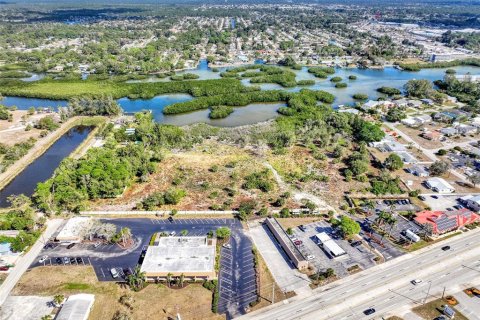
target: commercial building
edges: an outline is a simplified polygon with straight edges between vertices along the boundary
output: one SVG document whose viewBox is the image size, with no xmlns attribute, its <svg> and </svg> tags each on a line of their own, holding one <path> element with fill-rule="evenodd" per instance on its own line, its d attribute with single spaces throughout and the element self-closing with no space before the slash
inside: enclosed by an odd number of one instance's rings
<svg viewBox="0 0 480 320">
<path fill-rule="evenodd" d="M 480 210 L 480 195 L 475 196 L 471 195 L 468 195 L 461 198 L 460 197 L 460 202 L 464 204 L 465 206 L 474 211 L 479 212 Z"/>
<path fill-rule="evenodd" d="M 441 193 L 453 193 L 455 190 L 453 186 L 452 186 L 446 181 L 442 178 L 435 177 L 428 179 L 425 183 L 427 187 L 436 192 Z"/>
<path fill-rule="evenodd" d="M 83 240 L 87 230 L 89 229 L 93 222 L 93 220 L 89 217 L 74 217 L 69 219 L 65 225 L 61 228 L 60 232 L 56 235 L 55 240 L 62 242 L 79 242 Z"/>
<path fill-rule="evenodd" d="M 415 222 L 423 226 L 429 225 L 432 228 L 427 228 L 427 230 L 431 230 L 431 233 L 437 235 L 445 233 L 459 228 L 472 223 L 478 221 L 480 216 L 471 211 L 467 209 L 460 209 L 462 210 L 450 211 L 427 211 L 429 210 L 418 212 L 416 215 Z"/>
<path fill-rule="evenodd" d="M 330 255 L 335 258 L 346 254 L 346 252 L 332 239 L 330 237 L 327 233 L 323 232 L 321 232 L 315 236 L 317 240 L 319 245 Z"/>
<path fill-rule="evenodd" d="M 146 274 L 147 281 L 162 281 L 170 277 L 174 278 L 183 276 L 185 280 L 189 280 L 193 281 L 200 280 L 210 280 L 216 278 L 215 266 L 216 240 L 212 238 L 204 237 L 159 237 L 154 245 L 148 247 L 140 270 Z"/>
<path fill-rule="evenodd" d="M 297 269 L 303 270 L 308 268 L 308 263 L 301 253 L 281 226 L 278 221 L 274 218 L 268 218 L 264 221 L 266 225 L 272 233 L 275 238 L 292 262 Z"/>
<path fill-rule="evenodd" d="M 89 316 L 90 312 L 95 300 L 95 296 L 92 294 L 77 294 L 69 297 L 62 307 L 59 312 L 55 318 L 57 320 L 87 320 Z"/>
</svg>

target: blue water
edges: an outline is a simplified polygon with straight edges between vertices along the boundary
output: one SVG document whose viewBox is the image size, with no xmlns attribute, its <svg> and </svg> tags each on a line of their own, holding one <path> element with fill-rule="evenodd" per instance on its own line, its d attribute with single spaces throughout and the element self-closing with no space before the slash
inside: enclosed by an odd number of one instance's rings
<svg viewBox="0 0 480 320">
<path fill-rule="evenodd" d="M 153 99 L 145 99 L 147 100 L 140 99 L 134 100 L 127 98 L 123 98 L 118 100 L 119 105 L 121 106 L 124 111 L 129 113 L 142 111 L 143 110 L 151 110 L 153 115 L 154 119 L 158 122 L 164 123 L 167 116 L 163 115 L 163 110 L 166 106 L 174 103 L 188 101 L 193 99 L 193 97 L 187 94 L 173 94 L 171 95 L 166 95 L 154 97 Z"/>
<path fill-rule="evenodd" d="M 8 206 L 7 197 L 13 195 L 24 194 L 28 196 L 32 195 L 38 183 L 49 179 L 62 160 L 72 152 L 81 144 L 94 127 L 77 126 L 79 127 L 72 128 L 59 139 L 42 155 L 15 177 L 5 188 L 0 191 L 0 207 L 4 207 Z"/>
<path fill-rule="evenodd" d="M 231 21 L 231 27 L 233 30 L 236 26 L 236 20 L 233 18 L 232 17 L 230 23 Z"/>
<path fill-rule="evenodd" d="M 403 71 L 390 67 L 381 70 L 350 68 L 337 68 L 334 76 L 340 76 L 348 84 L 348 88 L 337 89 L 329 79 L 318 79 L 308 72 L 308 68 L 304 67 L 300 70 L 295 71 L 297 80 L 314 80 L 315 84 L 311 86 L 284 88 L 276 84 L 255 84 L 265 90 L 275 90 L 279 89 L 296 92 L 304 88 L 315 90 L 325 90 L 335 95 L 334 107 L 343 104 L 353 104 L 352 94 L 363 93 L 368 95 L 370 99 L 375 99 L 382 95 L 375 90 L 382 86 L 387 86 L 402 89 L 405 83 L 411 79 L 426 79 L 433 81 L 444 77 L 446 69 L 425 69 L 418 72 L 411 72 Z M 137 112 L 143 110 L 151 110 L 157 122 L 181 125 L 202 122 L 220 126 L 229 126 L 249 124 L 263 121 L 272 118 L 278 106 L 268 105 L 264 108 L 259 108 L 259 104 L 252 105 L 238 109 L 226 119 L 212 120 L 208 119 L 208 110 L 203 110 L 187 114 L 168 116 L 163 115 L 162 111 L 164 107 L 173 103 L 191 100 L 191 96 L 183 94 L 157 96 L 153 99 L 143 100 L 132 100 L 125 98 L 118 100 L 125 112 Z M 43 99 L 36 99 L 7 97 L 0 103 L 9 106 L 15 105 L 20 109 L 27 109 L 32 106 L 36 107 L 65 106 L 68 102 Z M 220 78 L 219 73 L 214 72 L 209 68 L 206 60 L 201 60 L 196 69 L 182 72 L 194 73 L 199 75 L 201 80 Z M 475 74 L 480 74 L 480 67 L 459 66 L 454 68 L 459 76 L 468 73 Z M 357 80 L 348 80 L 349 75 L 357 75 Z M 243 79 L 242 83 L 250 86 L 249 79 Z M 170 81 L 167 79 L 156 79 L 150 81 Z M 254 63 L 264 63 L 259 60 Z M 253 112 L 252 116 L 246 113 Z"/>
</svg>

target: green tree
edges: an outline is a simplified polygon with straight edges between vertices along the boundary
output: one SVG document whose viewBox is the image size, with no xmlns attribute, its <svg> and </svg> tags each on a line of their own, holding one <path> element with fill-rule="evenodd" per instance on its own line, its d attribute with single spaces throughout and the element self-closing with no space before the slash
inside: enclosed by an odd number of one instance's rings
<svg viewBox="0 0 480 320">
<path fill-rule="evenodd" d="M 220 227 L 216 230 L 216 234 L 217 238 L 222 239 L 228 239 L 230 237 L 231 233 L 231 232 L 230 228 L 226 227 Z"/>
<path fill-rule="evenodd" d="M 393 153 L 391 154 L 390 154 L 384 162 L 384 166 L 391 171 L 399 170 L 399 169 L 403 168 L 404 163 L 403 162 L 401 158 L 397 154 Z"/>
<path fill-rule="evenodd" d="M 390 122 L 396 122 L 406 118 L 406 115 L 404 111 L 399 108 L 390 108 L 387 113 L 386 116 L 386 120 Z"/>
<path fill-rule="evenodd" d="M 430 175 L 435 176 L 439 176 L 444 174 L 450 169 L 450 165 L 446 162 L 442 161 L 437 161 L 430 165 L 429 169 Z"/>
<path fill-rule="evenodd" d="M 342 233 L 345 238 L 351 237 L 351 236 L 359 233 L 361 228 L 360 227 L 359 223 L 355 221 L 347 216 L 343 215 L 340 219 L 340 223 L 339 226 Z"/>
<path fill-rule="evenodd" d="M 428 98 L 433 92 L 433 87 L 432 83 L 428 80 L 421 79 L 417 80 L 413 79 L 408 81 L 405 85 L 405 89 L 408 96 L 420 98 Z"/>
<path fill-rule="evenodd" d="M 138 291 L 142 289 L 145 286 L 146 278 L 145 272 L 142 272 L 139 265 L 137 265 L 131 274 L 127 276 L 127 282 L 130 287 L 133 291 Z"/>
</svg>

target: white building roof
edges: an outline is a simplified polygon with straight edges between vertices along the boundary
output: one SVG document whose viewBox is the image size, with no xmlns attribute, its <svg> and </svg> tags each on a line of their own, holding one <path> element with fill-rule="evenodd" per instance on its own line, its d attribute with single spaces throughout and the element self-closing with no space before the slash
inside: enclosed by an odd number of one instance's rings
<svg viewBox="0 0 480 320">
<path fill-rule="evenodd" d="M 73 241 L 79 238 L 82 238 L 85 232 L 92 221 L 90 217 L 73 217 L 68 220 L 56 237 L 57 240 L 62 241 Z"/>
<path fill-rule="evenodd" d="M 427 184 L 433 189 L 442 190 L 455 190 L 453 186 L 451 185 L 446 181 L 442 178 L 434 177 L 427 180 Z"/>
<path fill-rule="evenodd" d="M 69 297 L 62 307 L 57 315 L 56 320 L 87 320 L 89 316 L 90 311 L 96 297 L 92 294 L 77 294 Z"/>
<path fill-rule="evenodd" d="M 141 267 L 141 271 L 148 273 L 179 272 L 213 272 L 215 261 L 215 245 L 211 243 L 207 237 L 160 237 L 158 245 L 148 247 L 143 263 Z"/>
<path fill-rule="evenodd" d="M 347 253 L 332 239 L 330 237 L 327 233 L 323 232 L 322 232 L 316 235 L 317 239 L 321 242 L 324 247 L 335 256 L 339 256 Z"/>
</svg>

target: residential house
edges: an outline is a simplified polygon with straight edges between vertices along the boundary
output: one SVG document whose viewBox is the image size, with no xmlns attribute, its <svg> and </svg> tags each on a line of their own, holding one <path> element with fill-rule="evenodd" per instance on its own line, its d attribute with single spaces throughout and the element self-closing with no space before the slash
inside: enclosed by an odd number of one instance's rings
<svg viewBox="0 0 480 320">
<path fill-rule="evenodd" d="M 396 141 L 392 136 L 386 135 L 381 141 L 377 142 L 373 142 L 369 144 L 369 146 L 374 147 L 378 149 L 383 152 L 399 152 L 406 151 L 406 147 L 402 144 Z"/>
<path fill-rule="evenodd" d="M 432 106 L 434 105 L 434 101 L 430 99 L 421 99 L 421 102 L 427 105 Z"/>
<path fill-rule="evenodd" d="M 472 196 L 474 195 L 468 195 L 461 198 L 460 197 L 460 202 L 466 206 L 468 208 L 476 212 L 479 212 L 480 210 L 480 195 Z"/>
<path fill-rule="evenodd" d="M 422 102 L 418 100 L 408 100 L 408 106 L 419 109 L 420 108 L 422 107 Z"/>
<path fill-rule="evenodd" d="M 438 141 L 442 136 L 442 134 L 440 132 L 436 131 L 426 131 L 421 134 L 422 137 L 428 140 L 434 141 Z"/>
<path fill-rule="evenodd" d="M 430 225 L 431 233 L 437 235 L 452 231 L 479 220 L 480 216 L 471 211 L 467 209 L 460 209 L 462 210 L 450 211 L 429 211 L 427 210 L 416 213 L 415 222 L 423 226 Z"/>
<path fill-rule="evenodd" d="M 450 137 L 458 134 L 457 129 L 453 127 L 446 127 L 448 128 L 444 128 L 440 129 L 440 133 L 446 136 Z"/>
<path fill-rule="evenodd" d="M 409 117 L 402 120 L 400 121 L 405 125 L 406 125 L 410 127 L 417 127 L 424 124 L 431 122 L 431 117 L 428 115 L 418 115 L 420 116 Z"/>
<path fill-rule="evenodd" d="M 395 152 L 402 160 L 405 163 L 409 164 L 413 163 L 417 163 L 418 161 L 413 155 L 406 151 L 398 151 L 400 152 Z"/>
<path fill-rule="evenodd" d="M 407 169 L 408 172 L 416 176 L 421 177 L 428 177 L 429 175 L 429 173 L 425 166 L 419 165 L 415 165 Z"/>
<path fill-rule="evenodd" d="M 408 107 L 409 103 L 409 101 L 407 99 L 403 98 L 402 99 L 394 100 L 393 102 L 395 106 L 400 108 L 404 108 Z"/>
<path fill-rule="evenodd" d="M 434 177 L 425 181 L 426 186 L 432 190 L 439 193 L 453 193 L 455 190 L 453 186 L 452 186 L 446 181 L 442 178 Z"/>
<path fill-rule="evenodd" d="M 474 126 L 472 125 L 460 124 L 456 126 L 456 129 L 459 134 L 465 135 L 472 134 L 477 132 L 477 128 Z"/>
<path fill-rule="evenodd" d="M 448 123 L 452 123 L 455 121 L 460 121 L 468 118 L 472 115 L 470 113 L 466 112 L 456 109 L 448 111 L 437 112 L 433 117 L 436 121 L 438 121 Z"/>
<path fill-rule="evenodd" d="M 371 110 L 374 110 L 379 106 L 380 102 L 378 101 L 369 100 L 360 107 L 363 111 L 367 112 Z"/>
</svg>

